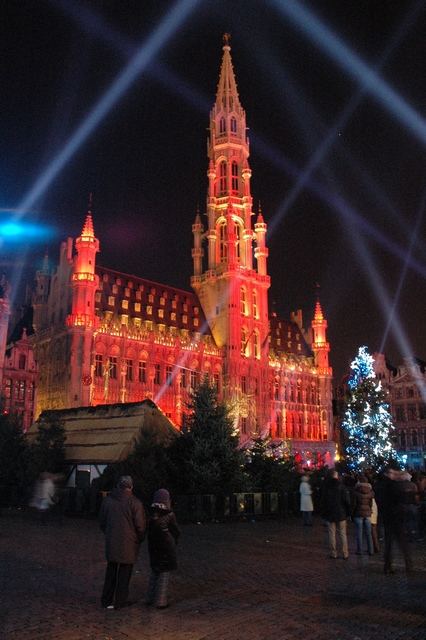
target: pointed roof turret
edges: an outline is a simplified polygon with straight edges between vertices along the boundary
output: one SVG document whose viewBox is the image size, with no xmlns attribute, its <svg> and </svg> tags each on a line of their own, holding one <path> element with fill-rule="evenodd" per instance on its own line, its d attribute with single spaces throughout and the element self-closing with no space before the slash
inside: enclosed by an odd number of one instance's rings
<svg viewBox="0 0 426 640">
<path fill-rule="evenodd" d="M 216 102 L 217 108 L 222 108 L 227 111 L 236 111 L 241 108 L 232 62 L 230 51 L 230 35 L 226 32 L 223 37 L 224 46 L 223 47 L 223 54 L 219 79 L 216 97 Z"/>
<path fill-rule="evenodd" d="M 49 267 L 49 263 L 48 248 L 46 247 L 45 253 L 44 255 L 42 264 L 40 272 L 44 274 L 49 274 L 50 269 Z"/>
<path fill-rule="evenodd" d="M 90 237 L 94 238 L 94 233 L 93 222 L 91 213 L 87 213 L 84 225 L 82 231 L 81 236 L 84 237 Z"/>
<path fill-rule="evenodd" d="M 320 301 L 320 286 L 317 282 L 316 285 L 316 301 L 314 317 L 315 320 L 320 321 L 324 320 L 324 317 Z"/>
</svg>

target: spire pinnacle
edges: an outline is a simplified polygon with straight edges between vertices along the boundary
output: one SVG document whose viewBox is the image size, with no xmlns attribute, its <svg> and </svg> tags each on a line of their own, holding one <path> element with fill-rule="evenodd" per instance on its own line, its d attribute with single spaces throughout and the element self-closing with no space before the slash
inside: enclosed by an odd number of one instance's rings
<svg viewBox="0 0 426 640">
<path fill-rule="evenodd" d="M 216 104 L 218 108 L 221 108 L 227 111 L 236 111 L 242 108 L 241 107 L 230 52 L 230 34 L 225 33 L 223 37 L 223 54 L 219 80 L 216 97 Z"/>
<path fill-rule="evenodd" d="M 85 222 L 82 231 L 81 236 L 84 237 L 89 237 L 94 238 L 94 232 L 92 216 L 90 212 L 88 212 L 86 216 Z"/>
</svg>

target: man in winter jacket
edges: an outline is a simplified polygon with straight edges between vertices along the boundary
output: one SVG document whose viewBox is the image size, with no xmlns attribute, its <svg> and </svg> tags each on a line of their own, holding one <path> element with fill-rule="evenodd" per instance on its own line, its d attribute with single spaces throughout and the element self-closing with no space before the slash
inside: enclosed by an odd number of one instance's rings
<svg viewBox="0 0 426 640">
<path fill-rule="evenodd" d="M 340 482 L 337 471 L 331 471 L 330 477 L 324 483 L 321 499 L 321 514 L 327 523 L 330 552 L 330 558 L 337 559 L 336 533 L 336 528 L 339 536 L 342 555 L 344 559 L 348 559 L 348 547 L 346 522 L 350 511 L 350 499 L 349 494 L 345 486 Z"/>
<path fill-rule="evenodd" d="M 396 470 L 391 468 L 386 471 L 384 489 L 382 508 L 382 513 L 385 535 L 384 570 L 385 574 L 390 574 L 394 573 L 393 564 L 393 548 L 395 541 L 398 545 L 403 553 L 407 574 L 413 571 L 413 565 L 410 547 L 408 539 L 406 526 L 407 522 L 407 515 L 410 507 L 415 501 L 416 486 L 412 483 L 410 474 L 405 471 Z"/>
<path fill-rule="evenodd" d="M 134 564 L 137 558 L 140 545 L 145 536 L 146 526 L 145 512 L 142 503 L 132 494 L 133 488 L 132 477 L 123 475 L 119 480 L 116 488 L 102 502 L 100 513 L 100 526 L 105 535 L 107 567 L 101 601 L 104 608 L 113 609 L 118 609 L 130 604 L 128 598 L 129 584 Z"/>
</svg>

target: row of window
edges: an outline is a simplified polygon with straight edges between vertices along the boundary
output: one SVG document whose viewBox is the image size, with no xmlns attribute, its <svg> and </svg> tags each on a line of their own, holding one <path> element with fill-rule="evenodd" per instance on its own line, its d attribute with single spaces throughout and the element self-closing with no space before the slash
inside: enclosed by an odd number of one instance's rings
<svg viewBox="0 0 426 640">
<path fill-rule="evenodd" d="M 224 159 L 219 163 L 218 180 L 216 186 L 216 197 L 226 196 L 228 192 L 228 164 Z M 231 161 L 231 172 L 230 176 L 231 184 L 231 192 L 237 195 L 239 187 L 239 170 L 237 161 Z"/>
<path fill-rule="evenodd" d="M 225 134 L 227 129 L 227 124 L 226 119 L 222 116 L 219 121 L 219 125 L 218 130 L 219 134 Z M 230 131 L 233 135 L 237 133 L 237 121 L 235 117 L 231 116 L 229 123 L 229 127 Z M 230 96 L 229 98 L 230 102 L 232 99 Z M 230 105 L 230 108 L 232 108 L 232 105 Z"/>
<path fill-rule="evenodd" d="M 129 316 L 126 314 L 120 314 L 120 324 L 128 325 L 129 320 Z M 147 305 L 145 309 L 146 316 L 153 316 L 153 306 Z M 177 322 L 178 320 L 177 314 L 174 312 L 170 312 L 169 317 L 170 322 Z M 157 317 L 162 320 L 165 319 L 164 309 L 157 309 Z M 188 324 L 188 315 L 182 314 L 179 319 L 182 324 Z M 200 325 L 200 321 L 198 317 L 194 317 L 196 318 L 192 318 L 192 323 L 194 327 L 198 327 Z M 133 318 L 133 322 L 135 326 L 141 326 L 141 318 Z M 107 320 L 112 320 L 112 314 L 108 317 L 108 311 L 104 313 Z M 114 302 L 111 300 L 108 301 L 109 306 L 114 306 Z"/>
<path fill-rule="evenodd" d="M 403 422 L 421 420 L 426 419 L 426 404 L 415 405 L 417 404 L 408 404 L 406 405 L 400 405 L 394 406 L 394 417 L 397 422 Z"/>
<path fill-rule="evenodd" d="M 247 290 L 245 286 L 242 286 L 240 292 L 240 300 L 241 314 L 245 316 L 249 316 L 249 304 Z M 257 290 L 253 289 L 252 292 L 251 304 L 252 314 L 255 319 L 259 318 L 258 303 L 258 297 Z"/>
<path fill-rule="evenodd" d="M 179 378 L 179 387 L 195 389 L 200 383 L 200 373 L 196 371 L 167 365 L 163 369 L 160 363 L 154 364 L 154 373 L 153 384 L 158 385 L 163 383 L 170 385 L 177 376 Z M 121 370 L 125 377 L 126 381 L 131 382 L 136 381 L 145 385 L 148 381 L 147 372 L 147 361 L 135 361 L 132 359 L 127 359 L 123 362 Z M 110 356 L 106 358 L 101 354 L 96 354 L 94 374 L 96 378 L 102 377 L 107 375 L 110 379 L 117 380 L 119 375 L 119 365 L 118 358 L 114 356 Z M 219 373 L 213 374 L 213 382 L 218 392 L 219 389 Z"/>
<path fill-rule="evenodd" d="M 27 381 L 23 380 L 16 380 L 14 381 L 10 378 L 5 378 L 3 384 L 4 390 L 4 394 L 5 398 L 10 398 L 16 400 L 14 401 L 23 402 L 26 400 L 31 402 L 34 398 L 34 383 L 32 382 L 27 383 Z"/>
<path fill-rule="evenodd" d="M 400 444 L 400 448 L 404 451 L 413 447 L 417 447 L 421 446 L 426 447 L 426 430 L 420 431 L 420 433 L 416 430 L 404 431 L 406 430 L 400 430 L 398 434 Z"/>
<path fill-rule="evenodd" d="M 416 390 L 412 387 L 402 388 L 404 387 L 394 387 L 392 390 L 392 395 L 393 399 L 412 398 L 416 397 Z"/>
<path fill-rule="evenodd" d="M 294 402 L 318 405 L 320 402 L 318 390 L 314 387 L 308 387 L 303 390 L 299 384 L 295 385 L 291 384 L 285 386 L 281 391 L 280 382 L 275 379 L 270 392 L 270 398 L 276 401 Z"/>
</svg>

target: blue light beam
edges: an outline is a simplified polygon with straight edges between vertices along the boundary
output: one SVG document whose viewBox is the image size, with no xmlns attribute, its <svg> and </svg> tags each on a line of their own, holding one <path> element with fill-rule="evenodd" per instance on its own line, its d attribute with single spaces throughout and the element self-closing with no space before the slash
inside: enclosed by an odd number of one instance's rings
<svg viewBox="0 0 426 640">
<path fill-rule="evenodd" d="M 146 43 L 141 46 L 131 60 L 72 135 L 64 147 L 50 163 L 21 203 L 18 208 L 21 217 L 44 193 L 56 177 L 89 136 L 147 66 L 158 52 L 173 35 L 196 6 L 200 0 L 179 0 L 148 39 Z"/>
<path fill-rule="evenodd" d="M 394 90 L 335 34 L 311 12 L 302 6 L 295 0 L 271 0 L 278 10 L 313 41 L 338 65 L 357 81 L 391 113 L 414 134 L 426 146 L 426 121 Z"/>
</svg>

